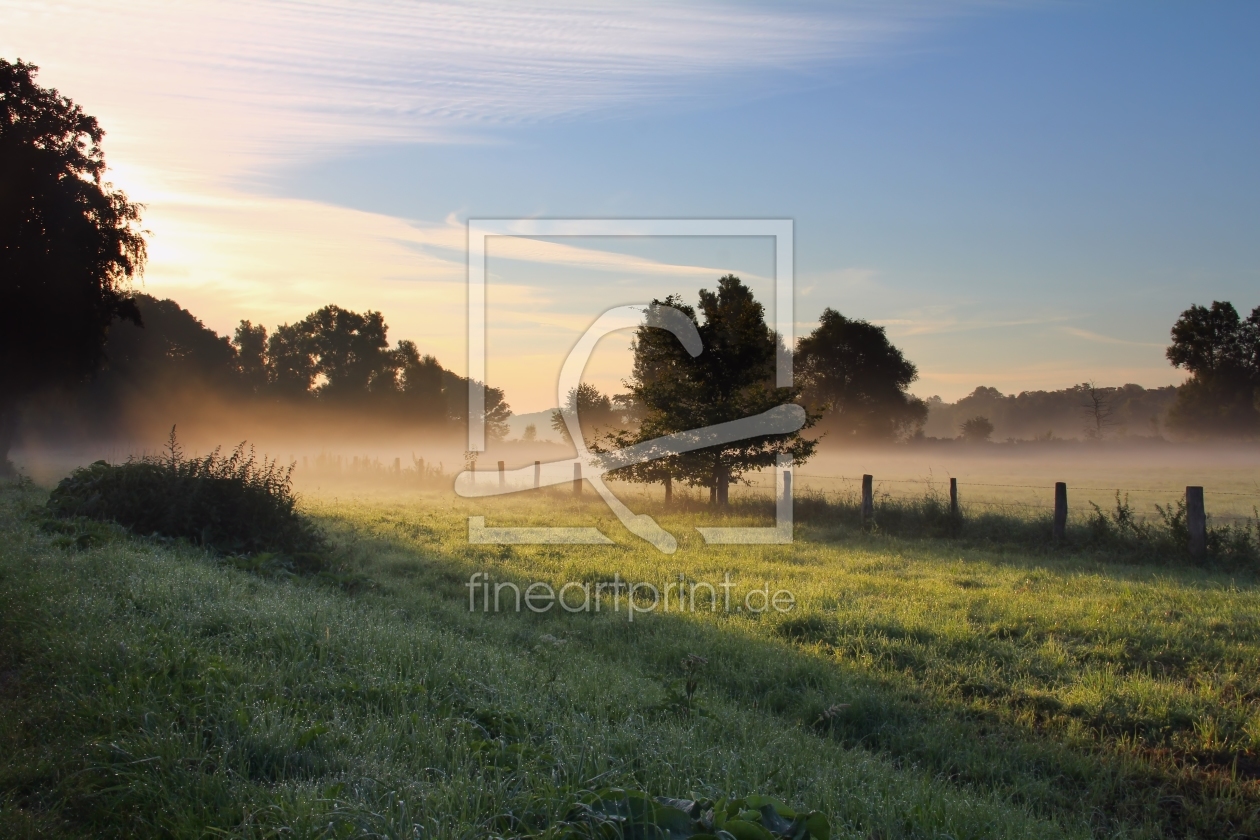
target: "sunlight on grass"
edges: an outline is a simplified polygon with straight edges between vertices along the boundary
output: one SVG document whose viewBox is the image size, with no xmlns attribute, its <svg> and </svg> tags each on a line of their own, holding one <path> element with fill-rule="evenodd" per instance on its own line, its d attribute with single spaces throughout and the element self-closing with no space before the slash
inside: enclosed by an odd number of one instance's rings
<svg viewBox="0 0 1260 840">
<path fill-rule="evenodd" d="M 284 830 L 300 836 L 525 836 L 547 832 L 585 790 L 614 784 L 675 797 L 768 794 L 827 814 L 838 837 L 1214 836 L 1255 830 L 1259 599 L 1248 574 L 1107 563 L 1095 555 L 1027 552 L 849 532 L 807 522 L 790 546 L 704 547 L 692 526 L 721 520 L 704 509 L 648 510 L 682 539 L 671 557 L 629 537 L 597 502 L 555 492 L 470 504 L 435 492 L 308 499 L 305 507 L 324 523 L 337 559 L 365 582 L 348 592 L 326 583 L 245 573 L 191 547 L 163 546 L 108 530 L 81 547 L 38 532 L 21 513 L 44 499 L 37 490 L 8 490 L 4 494 L 0 706 L 10 763 L 0 779 L 6 832 L 200 836 L 215 829 L 258 838 Z M 622 580 L 733 580 L 732 604 L 762 584 L 794 592 L 797 606 L 788 612 L 609 613 L 469 612 L 467 580 L 474 571 L 517 583 Z M 493 524 L 597 524 L 618 541 L 614 546 L 470 546 L 466 538 L 469 513 L 486 514 Z M 730 524 L 765 524 L 754 509 L 729 516 Z"/>
</svg>

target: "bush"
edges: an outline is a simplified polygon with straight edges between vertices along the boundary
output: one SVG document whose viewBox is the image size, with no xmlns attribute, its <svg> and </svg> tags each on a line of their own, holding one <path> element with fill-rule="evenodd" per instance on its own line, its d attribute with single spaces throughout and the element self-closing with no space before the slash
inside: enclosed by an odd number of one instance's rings
<svg viewBox="0 0 1260 840">
<path fill-rule="evenodd" d="M 79 517 L 117 523 L 138 534 L 186 539 L 224 554 L 246 555 L 265 552 L 284 555 L 302 565 L 310 565 L 311 556 L 324 550 L 324 539 L 313 523 L 297 512 L 291 481 L 293 467 L 281 468 L 276 460 L 256 459 L 253 448 L 241 443 L 226 458 L 218 448 L 202 458 L 185 458 L 172 430 L 165 455 L 132 458 L 119 465 L 100 461 L 74 471 L 53 490 L 46 507 L 57 518 Z"/>
</svg>

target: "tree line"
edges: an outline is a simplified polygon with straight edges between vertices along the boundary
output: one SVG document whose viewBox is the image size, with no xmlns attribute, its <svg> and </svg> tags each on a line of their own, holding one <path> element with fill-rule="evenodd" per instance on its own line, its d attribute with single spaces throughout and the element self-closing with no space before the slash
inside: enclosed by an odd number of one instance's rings
<svg viewBox="0 0 1260 840">
<path fill-rule="evenodd" d="M 1105 440 L 1120 438 L 1162 437 L 1168 426 L 1168 413 L 1177 396 L 1177 387 L 1145 388 L 1135 384 L 1112 387 L 1086 382 L 1056 390 L 1032 390 L 1006 395 L 996 388 L 981 385 L 956 402 L 949 403 L 936 396 L 928 398 L 928 417 L 921 430 L 923 439 L 960 439 L 971 442 L 992 440 L 1049 441 L 1068 439 Z"/>
<path fill-rule="evenodd" d="M 22 407 L 39 391 L 70 387 L 93 412 L 141 391 L 200 383 L 250 399 L 369 408 L 423 423 L 457 425 L 466 421 L 468 382 L 406 340 L 390 346 L 383 314 L 326 306 L 296 322 L 271 328 L 243 320 L 231 338 L 218 336 L 177 303 L 130 292 L 129 285 L 144 270 L 146 250 L 140 207 L 104 180 L 103 130 L 69 98 L 35 83 L 35 65 L 0 60 L 0 465 L 5 466 Z M 586 385 L 569 396 L 585 422 L 602 431 L 602 447 L 620 446 L 747 416 L 793 401 L 805 408 L 808 434 L 773 436 L 678 456 L 626 473 L 641 480 L 708 486 L 715 501 L 724 503 L 730 483 L 786 454 L 798 463 L 811 455 L 824 435 L 834 442 L 890 441 L 922 435 L 930 405 L 909 392 L 918 370 L 876 325 L 826 309 L 816 328 L 792 347 L 797 382 L 788 389 L 773 386 L 774 361 L 780 339 L 766 324 L 762 307 L 739 278 L 727 275 L 693 305 L 674 294 L 652 305 L 673 307 L 694 323 L 703 340 L 704 351 L 693 358 L 667 333 L 644 325 L 635 336 L 632 372 L 623 394 L 604 395 Z M 1167 359 L 1190 374 L 1167 411 L 1168 428 L 1186 436 L 1260 437 L 1260 306 L 1244 320 L 1228 301 L 1187 308 L 1173 326 Z M 1138 388 L 1100 389 L 1090 384 L 1066 392 L 1090 402 L 1093 436 L 1103 437 L 1119 415 L 1148 415 L 1164 393 Z M 1013 405 L 1046 427 L 1049 408 L 1043 391 L 1008 397 L 981 387 L 963 402 Z M 505 435 L 510 411 L 501 389 L 487 387 L 487 430 L 492 438 Z M 959 433 L 986 439 L 996 428 L 990 416 L 978 413 L 958 420 Z"/>
<path fill-rule="evenodd" d="M 984 385 L 951 405 L 934 396 L 927 401 L 930 411 L 923 431 L 927 436 L 958 437 L 979 442 L 992 436 L 1042 440 L 1071 437 L 1099 440 L 1111 437 L 1163 437 L 1165 430 L 1182 439 L 1250 440 L 1260 437 L 1260 305 L 1244 319 L 1230 301 L 1214 301 L 1210 307 L 1196 304 L 1183 311 L 1172 326 L 1165 356 L 1171 364 L 1190 374 L 1182 385 L 1148 389 L 1135 384 L 1107 388 L 1088 382 L 1057 391 L 1031 391 L 1008 395 Z"/>
<path fill-rule="evenodd" d="M 632 374 L 623 382 L 627 392 L 608 396 L 586 382 L 569 392 L 566 406 L 578 416 L 589 445 L 598 453 L 651 443 L 664 437 L 760 414 L 791 402 L 805 408 L 804 428 L 792 434 L 765 435 L 689 452 L 673 454 L 611 472 L 611 477 L 663 485 L 668 500 L 676 483 L 708 489 L 712 503 L 727 505 L 730 485 L 741 481 L 747 472 L 772 467 L 782 455 L 799 465 L 813 455 L 822 435 L 861 441 L 897 439 L 921 424 L 927 413 L 926 405 L 907 391 L 918 371 L 888 339 L 884 328 L 825 309 L 818 326 L 792 349 L 795 375 L 792 387 L 776 386 L 776 358 L 782 340 L 766 323 L 764 308 L 738 276 L 720 277 L 716 290 L 701 289 L 694 307 L 679 294 L 652 301 L 651 307 L 671 307 L 689 320 L 700 337 L 703 350 L 693 357 L 672 334 L 646 322 L 637 329 L 632 344 Z M 560 410 L 552 415 L 552 426 L 567 440 L 569 433 Z"/>
<path fill-rule="evenodd" d="M 433 355 L 420 354 L 414 342 L 403 340 L 390 347 L 387 325 L 380 311 L 359 313 L 331 304 L 292 324 L 282 324 L 270 331 L 247 320 L 240 322 L 232 338 L 218 335 L 175 301 L 138 293 L 132 297 L 141 322 L 117 321 L 103 347 L 104 365 L 91 382 L 80 385 L 70 393 L 76 411 L 104 417 L 121 416 L 126 405 L 140 395 L 159 395 L 207 389 L 223 398 L 261 403 L 339 407 L 390 415 L 403 422 L 424 427 L 461 427 L 466 423 L 469 380 L 443 367 Z M 493 440 L 505 437 L 510 409 L 501 389 L 486 387 L 487 431 Z"/>
</svg>

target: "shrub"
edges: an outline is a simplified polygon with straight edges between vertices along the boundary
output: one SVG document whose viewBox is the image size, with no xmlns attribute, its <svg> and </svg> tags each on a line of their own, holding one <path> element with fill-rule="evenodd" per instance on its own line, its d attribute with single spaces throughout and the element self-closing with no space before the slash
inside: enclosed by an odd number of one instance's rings
<svg viewBox="0 0 1260 840">
<path fill-rule="evenodd" d="M 223 554 L 276 553 L 309 566 L 310 556 L 323 550 L 325 541 L 313 523 L 297 512 L 291 481 L 293 467 L 283 468 L 275 460 L 257 459 L 253 450 L 242 443 L 225 457 L 218 448 L 202 458 L 184 456 L 172 429 L 166 452 L 160 456 L 134 457 L 119 465 L 100 461 L 74 471 L 53 490 L 46 507 L 57 518 L 79 517 L 117 523 L 138 534 L 187 539 Z"/>
</svg>

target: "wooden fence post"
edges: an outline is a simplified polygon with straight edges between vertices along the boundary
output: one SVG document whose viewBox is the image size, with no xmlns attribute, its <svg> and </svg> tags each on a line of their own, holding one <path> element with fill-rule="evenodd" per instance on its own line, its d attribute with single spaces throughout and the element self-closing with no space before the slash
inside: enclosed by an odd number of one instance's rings
<svg viewBox="0 0 1260 840">
<path fill-rule="evenodd" d="M 534 489 L 539 489 L 541 485 L 541 462 L 536 460 L 534 463 Z"/>
<path fill-rule="evenodd" d="M 573 493 L 576 495 L 581 495 L 582 491 L 582 471 L 580 463 L 574 463 L 573 472 Z"/>
<path fill-rule="evenodd" d="M 1067 486 L 1065 482 L 1057 482 L 1055 486 L 1053 527 L 1053 537 L 1055 541 L 1062 541 L 1065 537 L 1068 508 L 1067 497 Z"/>
<path fill-rule="evenodd" d="M 1186 486 L 1186 497 L 1187 526 L 1189 533 L 1189 550 L 1192 555 L 1198 557 L 1205 553 L 1207 545 L 1206 520 L 1203 486 Z"/>
<path fill-rule="evenodd" d="M 862 493 L 861 514 L 863 527 L 867 525 L 873 520 L 873 476 L 865 473 L 862 478 Z"/>
<path fill-rule="evenodd" d="M 957 479 L 952 477 L 950 479 L 950 515 L 952 519 L 957 519 L 959 513 Z"/>
<path fill-rule="evenodd" d="M 505 461 L 497 461 L 497 467 L 499 483 L 499 487 L 501 488 L 505 487 Z"/>
</svg>

